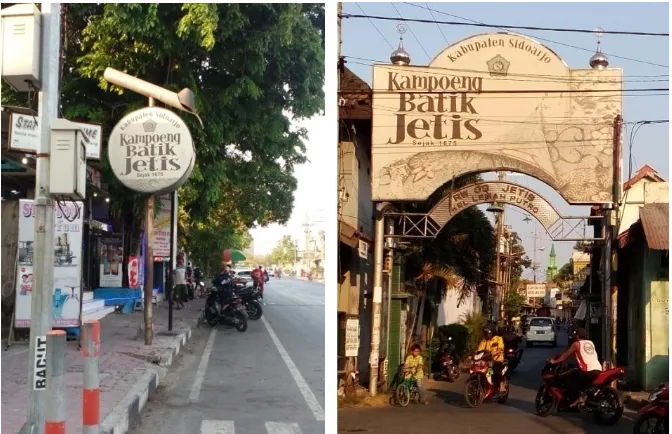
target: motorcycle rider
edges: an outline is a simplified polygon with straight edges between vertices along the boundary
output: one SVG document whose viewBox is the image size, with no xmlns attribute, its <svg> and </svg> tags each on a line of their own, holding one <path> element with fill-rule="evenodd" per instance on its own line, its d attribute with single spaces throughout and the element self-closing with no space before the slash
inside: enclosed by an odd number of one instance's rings
<svg viewBox="0 0 672 434">
<path fill-rule="evenodd" d="M 512 324 L 508 324 L 502 336 L 505 352 L 508 352 L 509 349 L 513 349 L 519 362 L 520 360 L 519 353 L 519 349 L 522 339 L 519 335 L 515 333 L 515 328 Z"/>
<path fill-rule="evenodd" d="M 559 356 L 552 358 L 548 363 L 555 364 L 560 364 L 574 355 L 578 364 L 578 368 L 573 370 L 568 374 L 567 389 L 567 397 L 570 403 L 570 407 L 574 407 L 582 403 L 585 398 L 583 395 L 583 391 L 590 387 L 594 378 L 602 371 L 602 367 L 599 361 L 595 347 L 592 341 L 588 340 L 586 330 L 582 328 L 578 328 L 575 332 L 571 343 L 569 347 L 564 353 Z"/>
<path fill-rule="evenodd" d="M 263 295 L 264 287 L 265 276 L 261 265 L 258 265 L 258 268 L 254 269 L 251 274 L 251 276 L 253 279 L 254 284 L 259 287 L 259 290 L 261 294 L 261 298 L 263 299 Z"/>
<path fill-rule="evenodd" d="M 494 384 L 499 386 L 499 391 L 503 393 L 506 391 L 505 384 L 502 377 L 503 364 L 504 360 L 504 343 L 501 337 L 495 335 L 491 327 L 485 327 L 483 331 L 483 339 L 479 344 L 477 351 L 489 351 L 493 358 L 493 372 L 494 370 L 493 380 Z"/>
</svg>

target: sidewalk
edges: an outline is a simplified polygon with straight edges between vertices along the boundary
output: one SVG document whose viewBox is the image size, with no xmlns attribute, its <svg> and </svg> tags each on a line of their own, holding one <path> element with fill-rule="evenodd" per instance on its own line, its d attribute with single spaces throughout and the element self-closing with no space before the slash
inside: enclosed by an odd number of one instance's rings
<svg viewBox="0 0 672 434">
<path fill-rule="evenodd" d="M 176 355 L 189 338 L 199 312 L 204 304 L 203 300 L 193 300 L 185 305 L 185 309 L 173 311 L 173 331 L 168 333 L 168 304 L 164 301 L 153 309 L 154 338 L 151 346 L 144 346 L 144 335 L 141 328 L 144 324 L 143 312 L 139 311 L 131 314 L 110 314 L 101 320 L 100 393 L 101 433 L 120 434 L 126 432 L 145 404 L 149 395 L 153 393 Z M 16 434 L 27 420 L 28 388 L 28 347 L 26 342 L 12 346 L 8 351 L 2 351 L 1 365 L 2 434 Z M 74 434 L 82 432 L 82 408 L 83 358 L 77 347 L 77 341 L 68 341 L 66 358 L 67 382 L 66 398 L 68 403 L 67 409 L 66 432 Z"/>
</svg>

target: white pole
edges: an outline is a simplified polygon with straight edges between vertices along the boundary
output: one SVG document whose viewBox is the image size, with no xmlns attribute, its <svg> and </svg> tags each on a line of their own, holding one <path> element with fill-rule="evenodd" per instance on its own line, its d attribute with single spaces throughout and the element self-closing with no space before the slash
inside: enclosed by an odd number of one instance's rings
<svg viewBox="0 0 672 434">
<path fill-rule="evenodd" d="M 50 134 L 51 120 L 58 117 L 59 82 L 60 20 L 60 3 L 43 2 L 41 6 L 42 20 L 42 53 L 41 66 L 42 88 L 38 95 L 38 124 L 40 128 L 41 138 L 36 164 L 36 186 L 34 206 L 35 223 L 33 275 L 34 279 L 32 295 L 28 377 L 29 395 L 28 421 L 22 432 L 34 434 L 44 434 L 46 399 L 46 389 L 38 387 L 35 374 L 37 339 L 46 339 L 47 333 L 51 330 L 54 271 L 54 234 L 55 226 L 54 203 L 49 197 L 50 157 Z"/>
</svg>

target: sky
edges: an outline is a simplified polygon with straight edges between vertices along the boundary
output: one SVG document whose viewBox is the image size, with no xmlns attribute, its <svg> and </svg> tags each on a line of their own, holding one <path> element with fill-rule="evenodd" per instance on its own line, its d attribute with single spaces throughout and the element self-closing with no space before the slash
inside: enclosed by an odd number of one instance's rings
<svg viewBox="0 0 672 434">
<path fill-rule="evenodd" d="M 329 153 L 324 151 L 325 143 L 335 145 L 335 139 L 328 136 L 328 131 L 335 130 L 327 128 L 324 116 L 316 116 L 308 120 L 295 124 L 305 127 L 308 131 L 309 138 L 305 143 L 308 162 L 295 168 L 295 176 L 297 180 L 297 189 L 294 194 L 295 200 L 292 216 L 285 226 L 275 224 L 265 227 L 258 227 L 251 230 L 251 234 L 254 239 L 254 255 L 267 255 L 284 235 L 290 235 L 294 240 L 299 242 L 299 250 L 302 250 L 305 243 L 304 226 L 307 216 L 313 225 L 311 229 L 313 237 L 317 237 L 318 232 L 324 229 L 325 225 L 324 211 L 327 206 L 326 200 L 335 198 L 334 194 L 325 194 L 325 184 L 323 180 L 323 167 L 329 164 L 336 164 L 336 152 Z"/>
<path fill-rule="evenodd" d="M 620 30 L 669 33 L 669 3 L 428 3 L 433 12 L 427 10 L 427 2 L 414 3 L 343 3 L 343 12 L 373 16 L 400 17 L 430 20 L 467 22 L 471 20 L 489 24 L 592 29 Z M 667 37 L 615 35 L 605 35 L 602 39 L 602 51 L 609 57 L 610 67 L 622 68 L 625 79 L 624 88 L 668 88 L 669 43 Z M 372 60 L 388 62 L 393 47 L 397 48 L 399 36 L 395 28 L 400 21 L 369 20 L 365 18 L 348 18 L 342 22 L 342 55 L 346 57 L 347 67 L 371 85 Z M 426 65 L 436 55 L 451 44 L 472 35 L 502 30 L 468 26 L 438 25 L 434 23 L 405 23 L 409 29 L 404 36 L 404 46 L 414 65 Z M 639 131 L 633 145 L 633 172 L 646 163 L 656 169 L 663 178 L 669 181 L 669 124 L 645 125 Z M 521 31 L 554 51 L 572 68 L 587 68 L 597 44 L 597 38 L 592 34 L 538 31 Z M 633 92 L 633 96 L 624 95 L 624 121 L 669 119 L 669 95 L 649 95 Z M 537 252 L 537 279 L 543 282 L 551 245 L 555 244 L 558 268 L 569 260 L 574 242 L 553 242 L 541 225 L 537 224 L 537 248 L 544 250 Z M 571 207 L 551 188 L 533 178 L 523 175 L 515 175 L 507 180 L 527 186 L 546 198 L 564 215 L 588 215 L 588 207 Z M 533 257 L 535 222 L 523 223 L 525 214 L 519 209 L 507 205 L 505 220 L 521 237 L 526 251 Z M 628 158 L 623 161 L 623 179 L 628 176 Z M 629 128 L 625 135 L 624 148 L 627 152 Z M 522 277 L 532 278 L 532 270 L 526 270 Z M 664 65 L 654 66 L 641 61 Z"/>
</svg>

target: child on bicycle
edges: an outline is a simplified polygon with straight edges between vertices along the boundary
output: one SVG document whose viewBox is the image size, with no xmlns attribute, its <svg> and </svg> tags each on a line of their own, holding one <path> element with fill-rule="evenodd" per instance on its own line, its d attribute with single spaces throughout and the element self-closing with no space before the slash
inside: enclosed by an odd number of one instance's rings
<svg viewBox="0 0 672 434">
<path fill-rule="evenodd" d="M 424 370 L 423 371 L 424 363 L 424 358 L 420 355 L 421 349 L 420 344 L 413 344 L 410 349 L 410 353 L 407 357 L 404 366 L 405 379 L 412 378 L 416 381 L 420 397 L 421 403 L 428 404 L 425 391 L 423 386 Z"/>
</svg>

